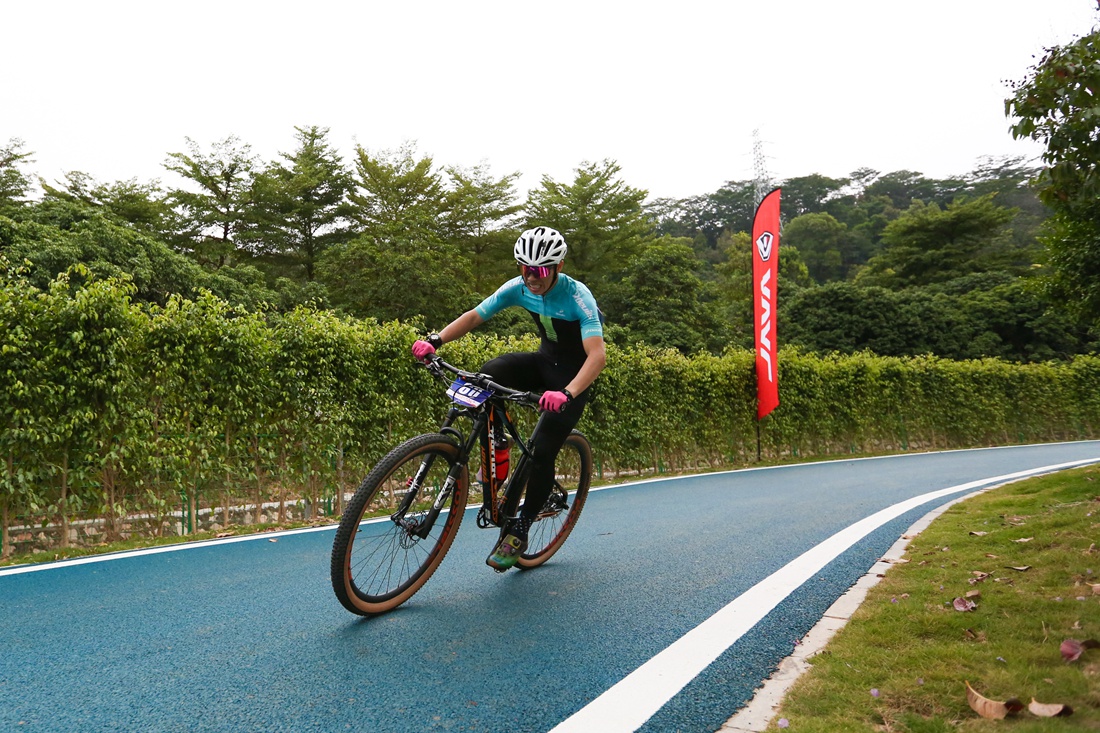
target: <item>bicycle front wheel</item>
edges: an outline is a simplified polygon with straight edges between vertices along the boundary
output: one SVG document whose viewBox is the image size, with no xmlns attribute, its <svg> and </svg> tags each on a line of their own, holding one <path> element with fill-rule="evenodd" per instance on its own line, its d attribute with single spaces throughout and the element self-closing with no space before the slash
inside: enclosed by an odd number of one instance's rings
<svg viewBox="0 0 1100 733">
<path fill-rule="evenodd" d="M 583 434 L 574 430 L 567 438 L 555 462 L 555 480 L 550 496 L 538 518 L 530 528 L 527 548 L 517 562 L 518 567 L 525 569 L 534 568 L 544 563 L 560 549 L 573 529 L 583 509 L 590 487 L 593 457 L 591 446 Z"/>
<path fill-rule="evenodd" d="M 426 434 L 410 439 L 386 455 L 367 476 L 347 505 L 336 533 L 331 556 L 331 580 L 337 598 L 348 611 L 365 616 L 373 616 L 396 608 L 418 591 L 439 566 L 454 540 L 463 516 L 468 494 L 468 471 L 458 464 L 459 448 L 453 440 L 441 434 Z M 433 504 L 439 504 L 441 492 L 447 492 L 439 512 L 432 513 Z"/>
</svg>

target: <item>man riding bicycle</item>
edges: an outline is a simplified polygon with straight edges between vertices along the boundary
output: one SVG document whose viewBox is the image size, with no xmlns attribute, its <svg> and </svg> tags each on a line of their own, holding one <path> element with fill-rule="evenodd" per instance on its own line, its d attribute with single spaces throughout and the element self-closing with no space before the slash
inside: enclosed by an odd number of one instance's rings
<svg viewBox="0 0 1100 733">
<path fill-rule="evenodd" d="M 440 331 L 414 343 L 411 351 L 417 359 L 424 360 L 443 344 L 462 337 L 506 307 L 524 307 L 532 316 L 542 339 L 538 352 L 508 353 L 490 360 L 480 369 L 496 381 L 519 390 L 544 392 L 538 406 L 547 413 L 532 447 L 533 459 L 526 489 L 526 499 L 518 517 L 508 525 L 501 541 L 485 562 L 500 572 L 514 566 L 526 548 L 528 532 L 552 491 L 555 460 L 567 437 L 579 420 L 590 395 L 587 390 L 605 366 L 606 356 L 600 312 L 590 290 L 582 283 L 561 273 L 567 246 L 562 234 L 545 226 L 524 231 L 515 244 L 513 253 L 521 272 L 471 310 L 464 313 Z"/>
</svg>

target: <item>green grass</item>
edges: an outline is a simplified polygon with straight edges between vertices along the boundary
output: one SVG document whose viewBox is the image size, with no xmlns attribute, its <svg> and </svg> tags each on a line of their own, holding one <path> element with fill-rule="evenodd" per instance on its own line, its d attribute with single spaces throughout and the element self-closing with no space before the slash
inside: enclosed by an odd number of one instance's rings
<svg viewBox="0 0 1100 733">
<path fill-rule="evenodd" d="M 905 563 L 894 566 L 871 592 L 848 624 L 811 661 L 813 666 L 790 690 L 768 730 L 785 730 L 799 733 L 855 731 L 1055 731 L 1100 730 L 1100 649 L 1087 650 L 1076 663 L 1064 662 L 1059 649 L 1063 639 L 1100 639 L 1100 597 L 1090 585 L 1100 583 L 1100 467 L 1089 467 L 1007 485 L 953 506 L 908 545 Z M 1025 711 L 1006 720 L 982 719 L 967 703 L 965 681 L 988 699 L 1070 704 L 1075 712 L 1069 718 L 1039 718 Z M 952 600 L 978 590 L 975 611 L 955 611 Z M 974 573 L 989 573 L 983 581 Z"/>
</svg>

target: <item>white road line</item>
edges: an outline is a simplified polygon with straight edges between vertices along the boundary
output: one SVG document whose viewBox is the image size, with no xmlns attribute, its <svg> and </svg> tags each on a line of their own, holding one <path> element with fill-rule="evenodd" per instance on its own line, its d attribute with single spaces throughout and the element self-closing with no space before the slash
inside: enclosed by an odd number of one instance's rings
<svg viewBox="0 0 1100 733">
<path fill-rule="evenodd" d="M 784 599 L 833 560 L 872 531 L 922 504 L 955 493 L 974 490 L 989 485 L 1099 462 L 1097 457 L 987 478 L 924 494 L 886 508 L 852 525 L 814 547 L 750 589 L 696 627 L 553 729 L 550 733 L 628 733 L 638 729 L 685 686 L 761 620 Z"/>
</svg>

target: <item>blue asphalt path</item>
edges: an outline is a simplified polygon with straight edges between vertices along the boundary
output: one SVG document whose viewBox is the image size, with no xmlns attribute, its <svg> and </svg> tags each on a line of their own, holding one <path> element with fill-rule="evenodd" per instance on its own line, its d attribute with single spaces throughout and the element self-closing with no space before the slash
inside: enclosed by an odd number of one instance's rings
<svg viewBox="0 0 1100 733">
<path fill-rule="evenodd" d="M 328 574 L 332 528 L 81 563 L 60 563 L 34 569 L 0 569 L 0 731 L 517 731 L 581 730 L 585 713 L 598 708 L 609 690 L 711 617 L 800 556 L 865 518 L 917 496 L 1017 472 L 1082 460 L 1100 460 L 1100 441 L 806 464 L 640 483 L 593 492 L 573 536 L 554 560 L 537 570 L 497 575 L 482 564 L 494 535 L 477 529 L 468 513 L 454 546 L 438 572 L 410 602 L 391 614 L 364 621 L 345 612 L 332 595 Z M 912 522 L 937 506 L 972 490 L 973 485 L 914 507 L 866 535 L 796 588 L 697 676 L 642 717 L 641 731 L 715 731 L 753 692 L 833 602 L 877 560 Z"/>
</svg>

